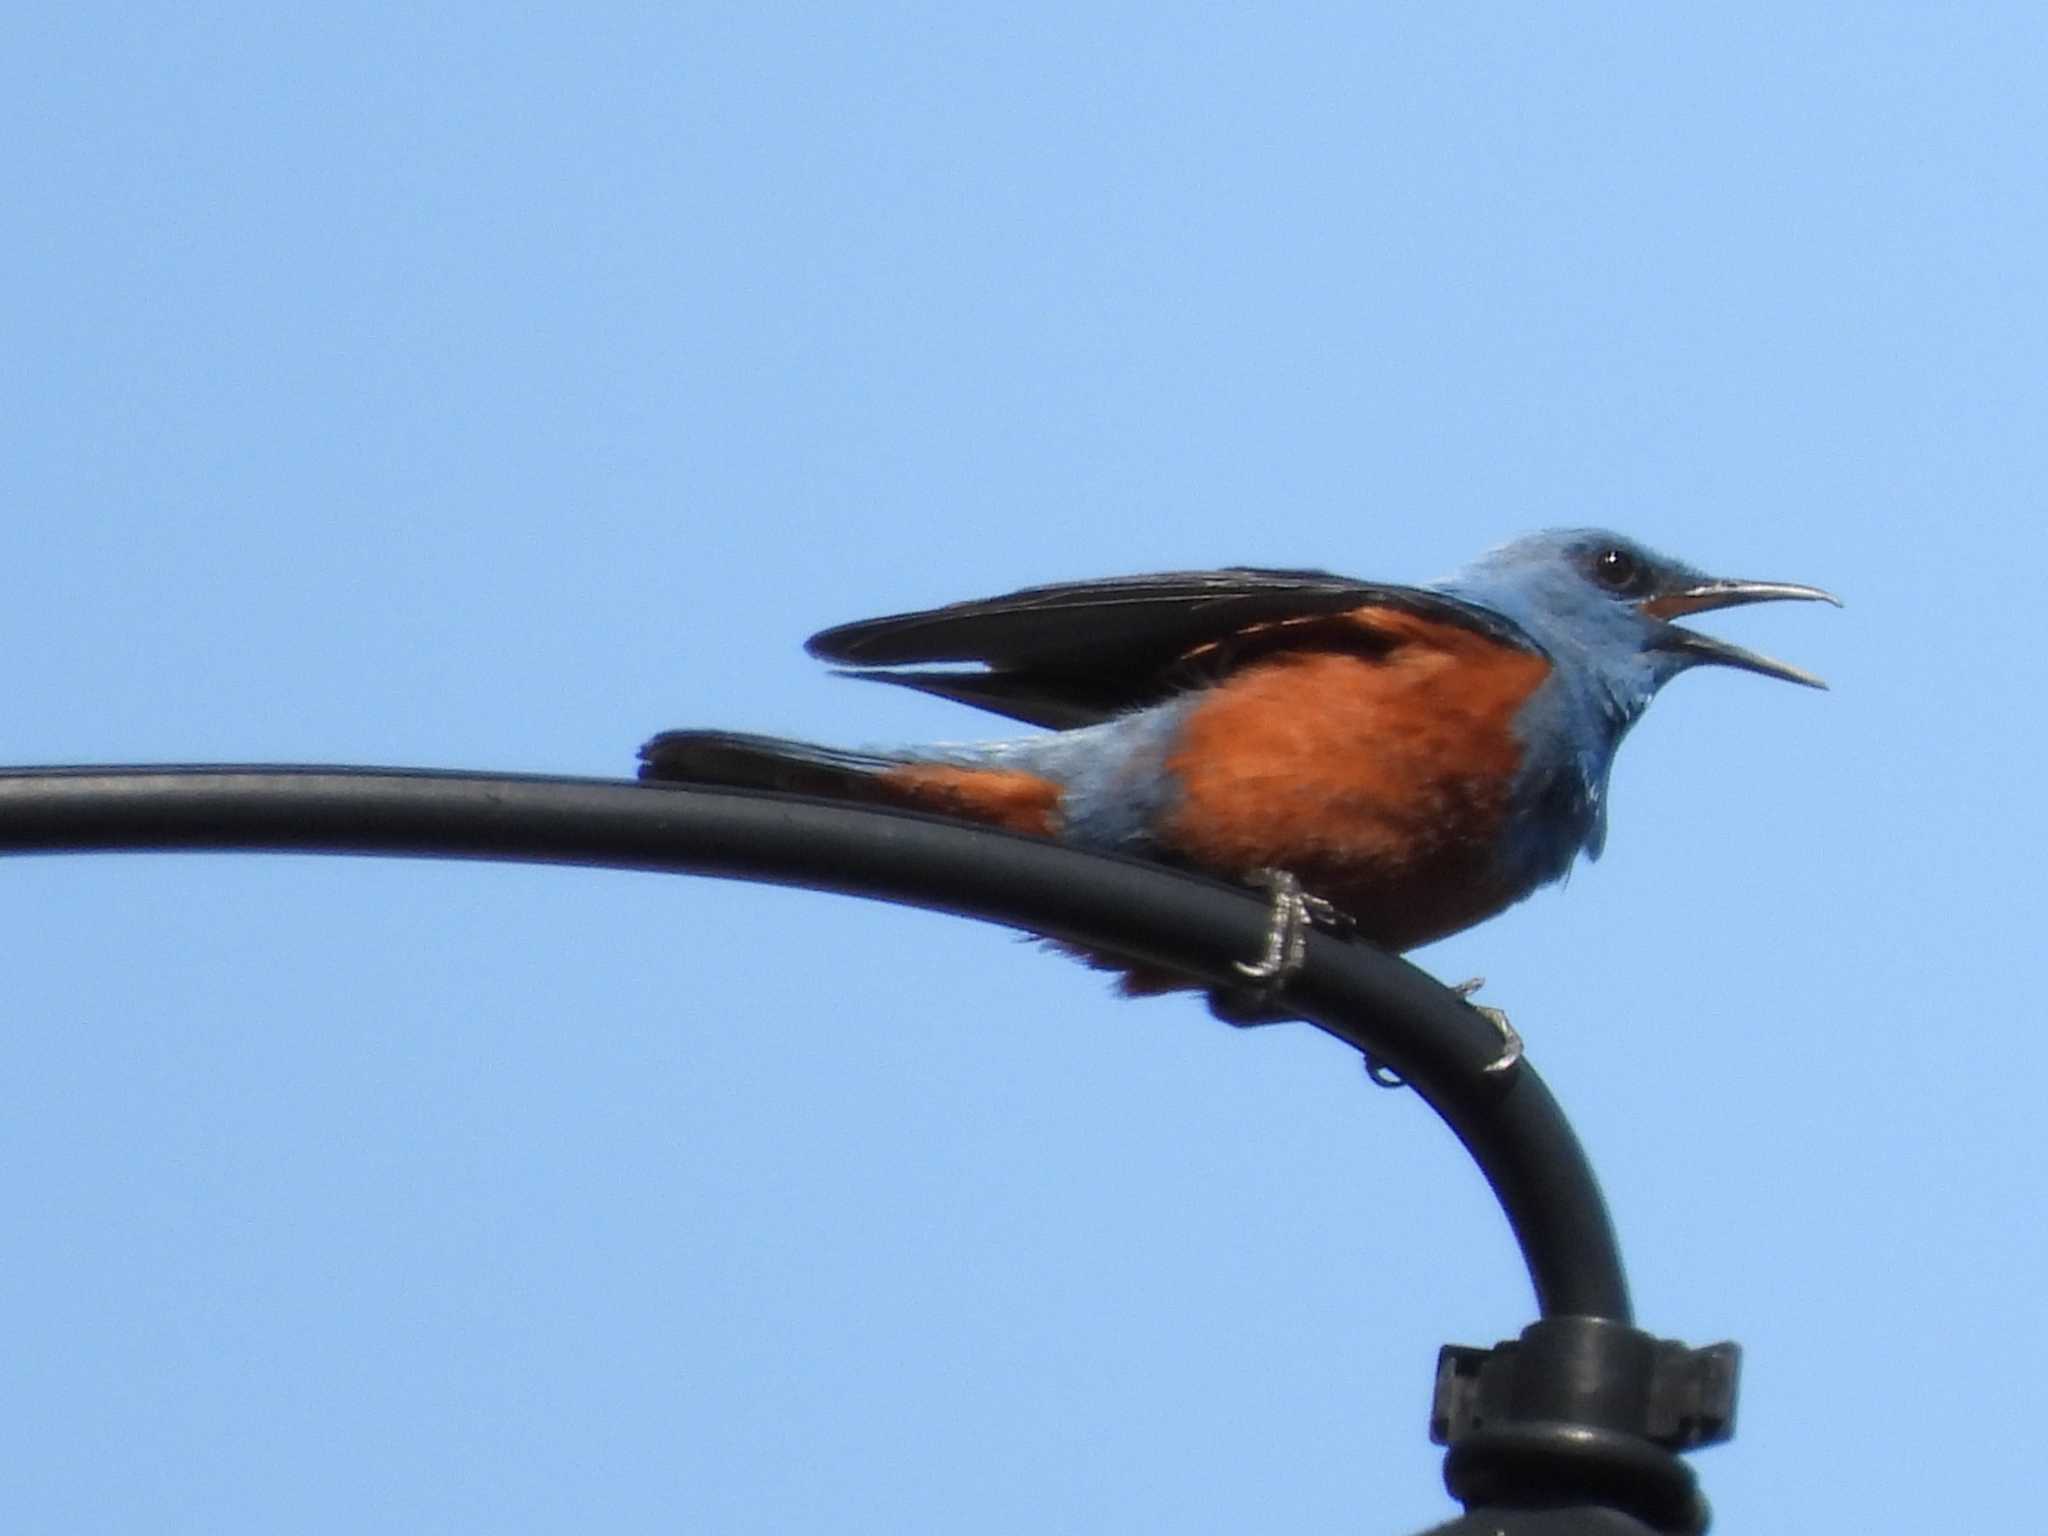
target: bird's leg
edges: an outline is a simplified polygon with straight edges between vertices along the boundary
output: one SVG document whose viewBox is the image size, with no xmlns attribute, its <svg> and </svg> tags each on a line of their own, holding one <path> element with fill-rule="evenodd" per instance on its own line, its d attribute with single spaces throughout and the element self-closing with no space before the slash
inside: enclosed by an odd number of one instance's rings
<svg viewBox="0 0 2048 1536">
<path fill-rule="evenodd" d="M 1319 923 L 1335 928 L 1349 927 L 1349 919 L 1331 903 L 1304 891 L 1298 878 L 1288 871 L 1263 867 L 1246 876 L 1247 883 L 1267 890 L 1271 896 L 1269 921 L 1262 956 L 1255 962 L 1233 962 L 1234 969 L 1255 985 L 1239 988 L 1213 988 L 1207 995 L 1212 1015 L 1238 1028 L 1292 1020 L 1298 1016 L 1275 1003 L 1272 995 L 1305 964 L 1307 935 L 1312 925 Z"/>
<path fill-rule="evenodd" d="M 1469 998 L 1485 985 L 1484 977 L 1473 977 L 1452 987 L 1452 991 L 1462 999 L 1493 1026 L 1501 1037 L 1502 1053 L 1482 1070 L 1492 1074 L 1503 1073 L 1515 1065 L 1524 1055 L 1524 1043 L 1505 1012 L 1497 1008 L 1471 1003 Z"/>
<path fill-rule="evenodd" d="M 1234 962 L 1234 970 L 1267 988 L 1286 983 L 1305 963 L 1307 935 L 1313 922 L 1337 925 L 1343 921 L 1342 914 L 1329 902 L 1304 891 L 1297 876 L 1283 869 L 1263 868 L 1248 874 L 1246 882 L 1269 891 L 1272 899 L 1263 955 L 1255 962 Z"/>
</svg>

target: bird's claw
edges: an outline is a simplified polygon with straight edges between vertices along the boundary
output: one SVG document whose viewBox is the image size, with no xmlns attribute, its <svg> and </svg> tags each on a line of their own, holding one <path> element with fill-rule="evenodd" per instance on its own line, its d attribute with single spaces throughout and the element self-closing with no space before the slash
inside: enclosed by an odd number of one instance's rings
<svg viewBox="0 0 2048 1536">
<path fill-rule="evenodd" d="M 1495 1075 L 1508 1071 L 1523 1058 L 1524 1042 L 1504 1011 L 1494 1007 L 1472 1003 L 1470 999 L 1485 983 L 1483 977 L 1473 977 L 1452 987 L 1452 991 L 1467 1003 L 1498 1032 L 1501 1040 L 1501 1053 L 1482 1070 Z"/>
<path fill-rule="evenodd" d="M 1264 952 L 1255 962 L 1233 961 L 1234 970 L 1265 988 L 1282 985 L 1300 970 L 1306 959 L 1307 935 L 1315 923 L 1339 927 L 1345 918 L 1330 902 L 1304 891 L 1298 878 L 1289 871 L 1268 868 L 1253 871 L 1247 881 L 1270 892 L 1271 902 Z"/>
<path fill-rule="evenodd" d="M 1211 1011 L 1232 1024 L 1267 1022 L 1278 1016 L 1267 1010 L 1261 996 L 1286 983 L 1305 964 L 1308 933 L 1314 924 L 1345 927 L 1349 919 L 1328 901 L 1304 891 L 1298 877 L 1286 870 L 1266 868 L 1252 872 L 1247 881 L 1270 892 L 1271 906 L 1263 953 L 1256 962 L 1233 961 L 1233 969 L 1258 986 L 1252 997 L 1219 991 L 1211 993 Z M 1473 977 L 1450 988 L 1496 1030 L 1502 1043 L 1499 1055 L 1482 1070 L 1491 1076 L 1506 1073 L 1522 1059 L 1525 1045 L 1504 1010 L 1468 1001 L 1484 984 L 1484 977 Z M 1406 1079 L 1371 1054 L 1365 1057 L 1366 1070 L 1376 1084 L 1391 1088 L 1406 1086 Z"/>
<path fill-rule="evenodd" d="M 1504 1074 L 1519 1062 L 1524 1054 L 1524 1042 L 1504 1011 L 1490 1006 L 1471 1003 L 1468 999 L 1484 985 L 1484 977 L 1474 977 L 1449 988 L 1492 1026 L 1500 1036 L 1502 1048 L 1498 1056 L 1481 1070 L 1490 1075 Z M 1367 1053 L 1364 1059 L 1365 1071 L 1376 1085 L 1385 1088 L 1407 1087 L 1407 1080 L 1375 1056 Z"/>
</svg>

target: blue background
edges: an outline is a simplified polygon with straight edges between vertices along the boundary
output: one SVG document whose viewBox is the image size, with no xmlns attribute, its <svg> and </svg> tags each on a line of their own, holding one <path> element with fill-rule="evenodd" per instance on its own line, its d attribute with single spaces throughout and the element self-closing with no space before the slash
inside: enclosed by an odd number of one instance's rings
<svg viewBox="0 0 2048 1536">
<path fill-rule="evenodd" d="M 1526 528 L 1606 522 L 1721 573 L 1824 583 L 1851 605 L 1722 615 L 1707 626 L 1821 671 L 1831 695 L 1721 672 L 1676 683 L 1621 754 L 1608 857 L 1501 919 L 1417 956 L 1510 1009 L 1601 1167 L 1650 1328 L 1748 1348 L 1739 1439 L 1697 1459 L 1723 1529 L 1978 1529 L 2040 1493 L 2039 794 L 2048 19 L 2037 6 L 427 6 L 17 7 L 0 26 L 0 487 L 8 761 L 337 761 L 619 775 L 654 728 L 707 723 L 869 743 L 974 734 L 984 722 L 930 700 L 833 681 L 798 645 L 824 623 L 1063 578 L 1243 561 L 1423 580 Z M 1518 1259 L 1483 1187 L 1434 1117 L 1307 1027 L 1234 1034 L 1185 999 L 1120 1005 L 1101 980 L 990 927 L 816 895 L 654 876 L 308 858 L 110 856 L 9 861 L 0 1093 L 6 1524 L 25 1530 L 1407 1530 L 1451 1514 L 1423 1428 L 1436 1346 L 1511 1336 L 1532 1312 Z"/>
</svg>

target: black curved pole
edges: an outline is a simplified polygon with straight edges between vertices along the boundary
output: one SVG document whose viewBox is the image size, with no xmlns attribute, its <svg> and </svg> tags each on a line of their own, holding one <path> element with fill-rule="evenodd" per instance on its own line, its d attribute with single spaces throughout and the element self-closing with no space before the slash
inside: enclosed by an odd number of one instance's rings
<svg viewBox="0 0 2048 1536">
<path fill-rule="evenodd" d="M 1231 960 L 1259 954 L 1268 918 L 1264 900 L 1228 885 L 1158 867 L 910 813 L 762 793 L 642 785 L 625 781 L 371 768 L 181 766 L 0 769 L 0 851 L 292 851 L 545 862 L 741 878 L 857 894 L 974 917 L 1135 957 L 1227 985 Z M 1546 1087 L 1526 1062 L 1501 1075 L 1484 1072 L 1500 1046 L 1496 1033 L 1454 994 L 1406 962 L 1368 945 L 1317 933 L 1285 996 L 1288 1008 L 1396 1070 L 1433 1106 L 1475 1158 L 1498 1197 L 1526 1258 L 1541 1314 L 1632 1321 L 1624 1273 L 1604 1202 L 1582 1148 Z"/>
</svg>

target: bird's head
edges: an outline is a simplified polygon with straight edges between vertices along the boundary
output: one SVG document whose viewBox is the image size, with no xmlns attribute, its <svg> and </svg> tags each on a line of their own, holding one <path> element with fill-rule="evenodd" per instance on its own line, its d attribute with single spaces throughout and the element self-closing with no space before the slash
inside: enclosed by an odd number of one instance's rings
<svg viewBox="0 0 2048 1536">
<path fill-rule="evenodd" d="M 1780 582 L 1714 578 L 1604 529 L 1572 529 L 1532 534 L 1491 551 L 1442 586 L 1447 592 L 1509 616 L 1550 652 L 1555 662 L 1598 685 L 1606 705 L 1626 721 L 1637 715 L 1661 686 L 1682 671 L 1703 663 L 1730 666 L 1816 688 L 1827 686 L 1809 672 L 1672 622 L 1679 617 L 1778 598 L 1839 603 L 1838 599 L 1816 587 Z"/>
</svg>

